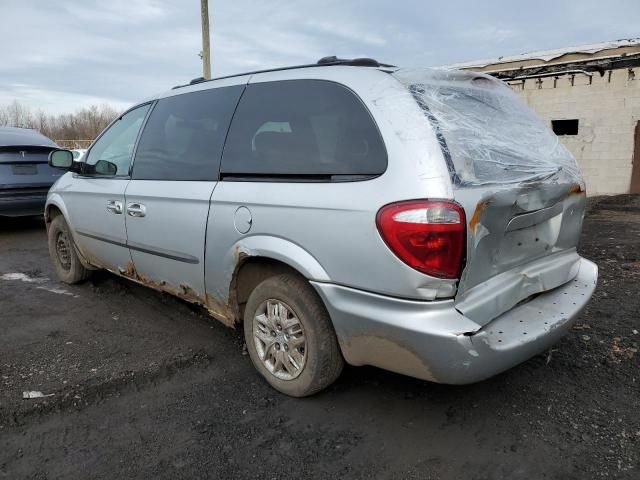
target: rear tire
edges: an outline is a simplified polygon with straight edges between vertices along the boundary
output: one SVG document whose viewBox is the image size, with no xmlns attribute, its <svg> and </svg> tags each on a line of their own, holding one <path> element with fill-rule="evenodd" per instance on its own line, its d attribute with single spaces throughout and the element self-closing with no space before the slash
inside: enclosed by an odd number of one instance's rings
<svg viewBox="0 0 640 480">
<path fill-rule="evenodd" d="M 50 256 L 56 273 L 60 281 L 69 284 L 75 284 L 84 281 L 91 275 L 91 271 L 85 268 L 80 261 L 70 230 L 63 216 L 58 214 L 52 221 L 48 230 L 48 247 Z"/>
<path fill-rule="evenodd" d="M 257 286 L 249 296 L 244 313 L 244 331 L 246 344 L 251 360 L 256 368 L 272 387 L 281 392 L 294 397 L 302 397 L 314 394 L 332 384 L 339 376 L 342 370 L 344 363 L 329 315 L 321 299 L 306 279 L 294 274 L 286 273 L 266 279 Z"/>
</svg>

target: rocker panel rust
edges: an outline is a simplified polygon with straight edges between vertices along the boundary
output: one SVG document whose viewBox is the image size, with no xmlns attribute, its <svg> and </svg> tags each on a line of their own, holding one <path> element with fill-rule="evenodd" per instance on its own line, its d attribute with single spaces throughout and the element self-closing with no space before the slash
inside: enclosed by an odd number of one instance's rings
<svg viewBox="0 0 640 480">
<path fill-rule="evenodd" d="M 188 302 L 198 305 L 206 309 L 211 316 L 228 326 L 233 327 L 238 322 L 239 316 L 235 300 L 235 288 L 230 289 L 229 299 L 227 303 L 221 301 L 210 294 L 200 295 L 191 287 L 185 283 L 181 284 L 177 287 L 162 280 L 158 281 L 150 278 L 136 271 L 133 261 L 128 261 L 126 268 L 101 265 L 101 267 L 115 274 L 150 288 L 170 294 Z M 96 262 L 94 261 L 90 263 L 99 265 L 104 262 Z"/>
</svg>

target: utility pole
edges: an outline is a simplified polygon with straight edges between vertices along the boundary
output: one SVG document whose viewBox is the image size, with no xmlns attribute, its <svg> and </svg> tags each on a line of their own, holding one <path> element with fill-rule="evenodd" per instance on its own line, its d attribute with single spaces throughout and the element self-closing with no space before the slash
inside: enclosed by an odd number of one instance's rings
<svg viewBox="0 0 640 480">
<path fill-rule="evenodd" d="M 207 80 L 211 78 L 210 44 L 209 27 L 208 0 L 201 0 L 202 41 L 202 51 L 201 56 L 203 64 L 203 77 Z"/>
</svg>

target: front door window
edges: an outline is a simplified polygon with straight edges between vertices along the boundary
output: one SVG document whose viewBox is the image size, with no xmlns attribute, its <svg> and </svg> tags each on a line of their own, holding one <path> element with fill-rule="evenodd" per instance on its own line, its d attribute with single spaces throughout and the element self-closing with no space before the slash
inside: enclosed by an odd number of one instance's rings
<svg viewBox="0 0 640 480">
<path fill-rule="evenodd" d="M 139 132 L 147 112 L 150 107 L 149 103 L 127 112 L 114 123 L 97 139 L 88 154 L 85 166 L 85 174 L 113 176 L 128 176 L 134 147 Z"/>
</svg>

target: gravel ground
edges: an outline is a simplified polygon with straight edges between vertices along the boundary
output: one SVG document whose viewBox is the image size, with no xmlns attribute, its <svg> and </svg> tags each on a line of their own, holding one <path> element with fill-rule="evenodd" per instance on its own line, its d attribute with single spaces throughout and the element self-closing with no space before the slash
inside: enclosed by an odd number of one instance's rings
<svg viewBox="0 0 640 480">
<path fill-rule="evenodd" d="M 582 254 L 600 266 L 600 282 L 592 302 L 569 334 L 552 349 L 499 376 L 472 386 L 454 387 L 423 382 L 372 368 L 347 368 L 337 383 L 322 394 L 299 401 L 271 390 L 254 371 L 244 350 L 241 331 L 224 327 L 188 304 L 102 272 L 81 286 L 63 286 L 56 281 L 48 257 L 42 220 L 0 221 L 0 478 L 275 478 L 532 479 L 640 478 L 640 353 L 640 197 L 620 196 L 592 199 L 581 246 Z M 40 399 L 23 400 L 23 390 L 51 395 Z"/>
</svg>

